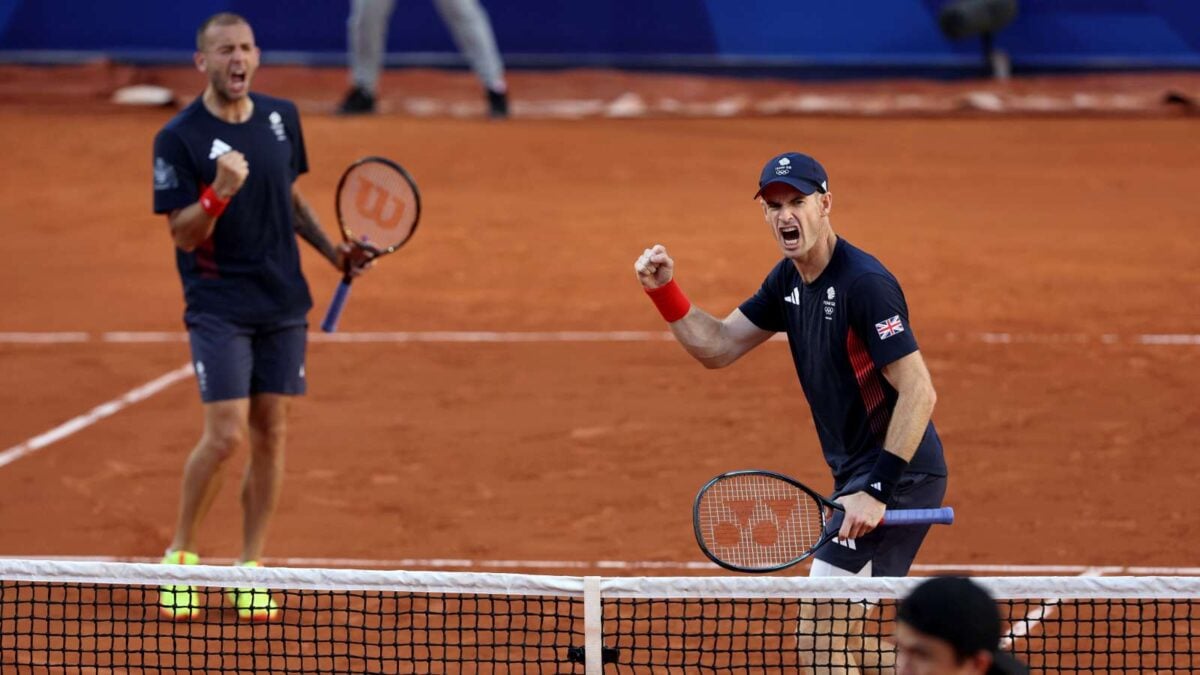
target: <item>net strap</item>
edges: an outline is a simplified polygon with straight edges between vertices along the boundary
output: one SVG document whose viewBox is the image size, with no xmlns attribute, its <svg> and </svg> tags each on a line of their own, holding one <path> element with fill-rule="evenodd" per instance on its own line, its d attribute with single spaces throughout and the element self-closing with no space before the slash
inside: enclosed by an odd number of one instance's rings
<svg viewBox="0 0 1200 675">
<path fill-rule="evenodd" d="M 602 654 L 603 644 L 602 623 L 601 578 L 596 576 L 586 576 L 584 580 L 584 615 L 585 647 L 585 675 L 603 675 L 603 659 Z"/>
</svg>

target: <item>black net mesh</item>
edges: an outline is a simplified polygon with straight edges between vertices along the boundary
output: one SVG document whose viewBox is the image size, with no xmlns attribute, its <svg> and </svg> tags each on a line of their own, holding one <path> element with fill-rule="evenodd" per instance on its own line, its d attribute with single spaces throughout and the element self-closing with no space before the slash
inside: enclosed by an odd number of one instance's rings
<svg viewBox="0 0 1200 675">
<path fill-rule="evenodd" d="M 374 588 L 393 579 L 387 573 L 363 572 L 365 591 L 345 583 L 349 570 L 261 570 L 207 568 L 196 580 L 198 614 L 185 621 L 163 613 L 158 583 L 180 584 L 192 570 L 153 565 L 132 565 L 119 582 L 106 575 L 87 580 L 88 565 L 54 567 L 55 579 L 33 579 L 0 566 L 0 673 L 146 672 L 181 673 L 260 672 L 315 673 L 584 673 L 587 650 L 585 585 L 582 578 L 452 573 L 435 575 L 416 591 L 412 579 L 424 573 L 395 573 L 395 588 Z M 894 664 L 895 599 L 916 580 L 860 580 L 841 597 L 828 591 L 835 579 L 805 597 L 814 580 L 782 577 L 714 578 L 602 579 L 599 607 L 603 670 L 610 673 L 725 672 L 750 673 L 842 670 L 846 668 L 887 669 Z M 1015 600 L 998 595 L 1006 635 L 1004 646 L 1036 672 L 1200 672 L 1200 579 L 1135 578 L 1121 587 L 1120 597 L 1072 597 L 1068 590 L 1098 583 L 1080 578 L 1047 579 L 1054 587 Z M 249 581 L 268 590 L 280 611 L 269 621 L 252 621 L 233 606 L 226 591 Z M 338 579 L 328 590 L 314 588 L 331 575 Z M 1001 588 L 1015 579 L 983 579 Z M 1142 597 L 1130 597 L 1130 584 Z"/>
<path fill-rule="evenodd" d="M 163 616 L 156 587 L 115 585 L 0 582 L 0 672 L 74 672 L 93 668 L 140 672 L 195 673 L 232 672 L 345 673 L 521 672 L 536 673 L 570 672 L 569 647 L 582 644 L 582 600 L 568 597 L 505 596 L 447 593 L 421 594 L 368 591 L 271 591 L 281 609 L 274 621 L 244 620 L 225 598 L 223 589 L 202 589 L 202 613 L 188 621 Z"/>
</svg>

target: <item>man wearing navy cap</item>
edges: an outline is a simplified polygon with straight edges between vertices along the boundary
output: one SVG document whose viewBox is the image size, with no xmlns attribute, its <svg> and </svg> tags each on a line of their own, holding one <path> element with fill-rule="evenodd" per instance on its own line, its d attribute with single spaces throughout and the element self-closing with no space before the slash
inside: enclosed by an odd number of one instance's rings
<svg viewBox="0 0 1200 675">
<path fill-rule="evenodd" d="M 640 282 L 685 350 L 709 369 L 726 367 L 779 331 L 787 334 L 793 360 L 834 482 L 834 499 L 845 507 L 845 516 L 836 513 L 830 526 L 839 536 L 815 553 L 812 576 L 906 576 L 929 526 L 877 528 L 887 508 L 931 508 L 940 506 L 945 492 L 947 471 L 940 441 L 930 417 L 937 397 L 928 371 L 919 351 L 903 293 L 896 279 L 878 260 L 836 235 L 830 221 L 833 199 L 826 170 L 811 156 L 791 152 L 772 157 L 761 170 L 757 194 L 770 234 L 783 257 L 755 293 L 721 321 L 690 303 L 674 279 L 674 262 L 662 244 L 646 249 L 634 264 Z"/>
</svg>

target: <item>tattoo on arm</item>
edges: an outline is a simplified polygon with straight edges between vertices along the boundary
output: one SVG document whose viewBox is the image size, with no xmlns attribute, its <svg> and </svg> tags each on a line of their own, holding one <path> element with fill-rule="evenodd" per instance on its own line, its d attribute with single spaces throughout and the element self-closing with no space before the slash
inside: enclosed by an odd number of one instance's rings
<svg viewBox="0 0 1200 675">
<path fill-rule="evenodd" d="M 297 234 L 311 245 L 333 264 L 337 265 L 337 255 L 335 247 L 323 230 L 317 220 L 315 215 L 310 207 L 298 193 L 293 193 L 294 226 Z"/>
</svg>

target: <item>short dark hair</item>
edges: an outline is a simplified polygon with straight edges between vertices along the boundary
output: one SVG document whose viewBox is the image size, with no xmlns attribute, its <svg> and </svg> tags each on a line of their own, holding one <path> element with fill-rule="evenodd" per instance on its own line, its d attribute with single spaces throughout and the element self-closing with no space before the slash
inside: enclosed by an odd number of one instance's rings
<svg viewBox="0 0 1200 675">
<path fill-rule="evenodd" d="M 1001 619 L 997 603 L 985 588 L 965 577 L 945 576 L 926 580 L 913 589 L 900 603 L 897 609 L 897 619 L 919 632 L 945 641 L 951 645 L 959 663 L 983 650 L 990 653 L 993 659 L 987 675 L 1027 675 L 1029 670 L 1023 663 L 1000 648 Z"/>
<path fill-rule="evenodd" d="M 986 590 L 971 580 L 963 577 L 945 576 L 933 578 L 918 585 L 898 606 L 897 618 L 916 630 L 948 642 L 953 648 L 960 661 L 981 651 L 994 652 L 999 648 L 1001 621 L 996 603 Z"/>
<path fill-rule="evenodd" d="M 205 43 L 205 34 L 208 28 L 214 25 L 227 26 L 241 24 L 249 25 L 249 22 L 242 16 L 238 14 L 230 12 L 221 12 L 211 16 L 201 24 L 196 33 L 196 45 L 198 51 L 204 51 Z"/>
</svg>

